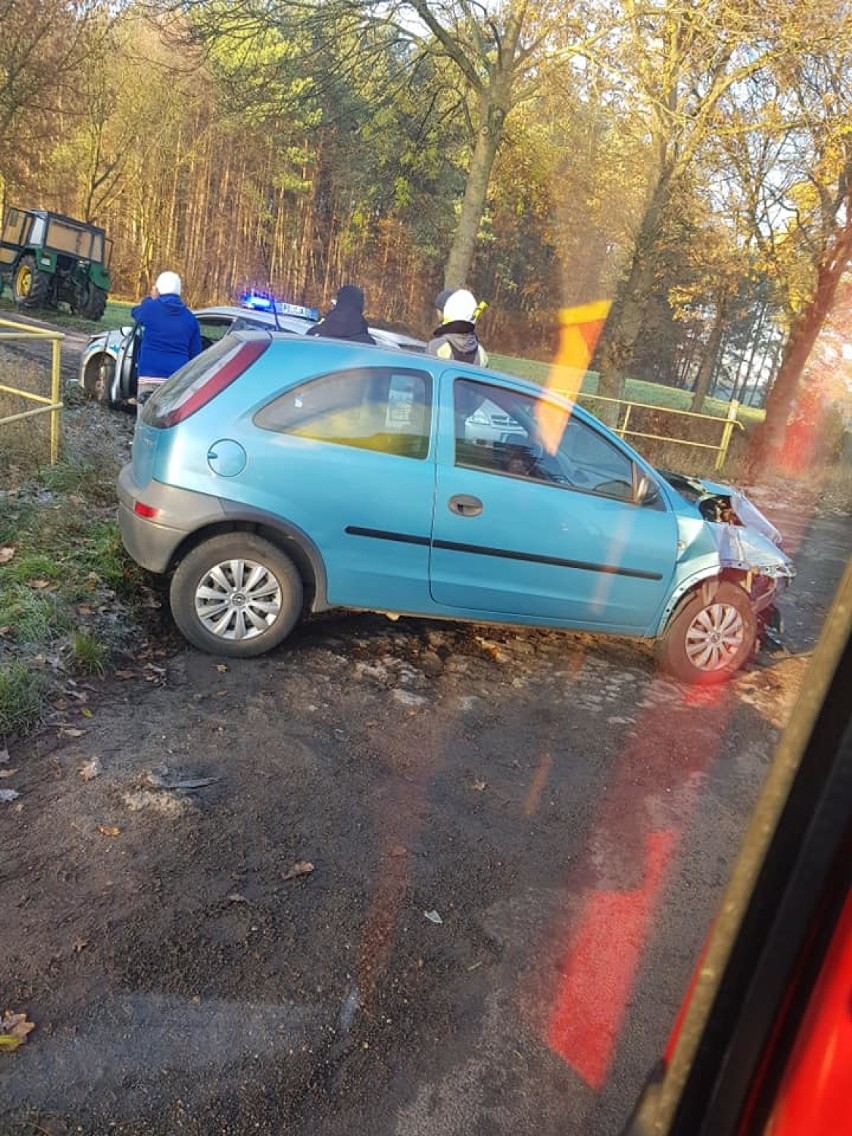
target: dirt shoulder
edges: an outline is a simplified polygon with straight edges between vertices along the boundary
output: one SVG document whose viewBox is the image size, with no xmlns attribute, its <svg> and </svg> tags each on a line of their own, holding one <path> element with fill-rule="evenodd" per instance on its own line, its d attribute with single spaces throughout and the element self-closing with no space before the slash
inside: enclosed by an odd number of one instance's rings
<svg viewBox="0 0 852 1136">
<path fill-rule="evenodd" d="M 790 651 L 761 657 L 723 691 L 689 692 L 655 674 L 649 649 L 627 640 L 357 616 L 314 619 L 270 656 L 244 663 L 187 650 L 156 612 L 132 650 L 101 679 L 88 678 L 33 738 L 0 754 L 0 784 L 20 794 L 0 807 L 0 903 L 5 916 L 0 1007 L 27 1014 L 37 1027 L 17 1052 L 0 1055 L 0 1131 L 167 1136 L 177 1133 L 412 1136 L 486 1132 L 500 1136 L 615 1133 L 662 1046 L 849 550 L 848 517 L 814 515 L 814 503 L 802 496 L 769 506 L 793 545 L 801 574 L 783 601 Z M 597 909 L 644 890 L 649 838 L 668 849 L 646 922 L 610 924 L 578 973 L 578 935 Z M 129 445 L 130 418 L 83 403 L 66 412 L 67 444 L 120 462 Z M 593 1068 L 578 1050 L 570 1022 L 590 1013 L 610 1013 Z M 621 1003 L 609 998 L 619 956 L 636 960 Z"/>
</svg>

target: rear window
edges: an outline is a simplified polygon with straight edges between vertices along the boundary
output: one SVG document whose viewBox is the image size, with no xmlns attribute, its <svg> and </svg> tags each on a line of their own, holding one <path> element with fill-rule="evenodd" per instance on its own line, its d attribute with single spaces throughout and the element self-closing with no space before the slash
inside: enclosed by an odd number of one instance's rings
<svg viewBox="0 0 852 1136">
<path fill-rule="evenodd" d="M 184 419 L 207 403 L 244 372 L 269 346 L 269 339 L 243 340 L 227 334 L 218 342 L 191 360 L 159 387 L 145 405 L 141 417 L 146 424 L 165 429 Z"/>
<path fill-rule="evenodd" d="M 427 457 L 431 432 L 431 377 L 428 373 L 408 368 L 366 367 L 336 372 L 307 382 L 287 391 L 255 415 L 255 424 L 262 429 L 288 434 L 323 442 L 382 452 L 398 456 L 420 459 Z"/>
</svg>

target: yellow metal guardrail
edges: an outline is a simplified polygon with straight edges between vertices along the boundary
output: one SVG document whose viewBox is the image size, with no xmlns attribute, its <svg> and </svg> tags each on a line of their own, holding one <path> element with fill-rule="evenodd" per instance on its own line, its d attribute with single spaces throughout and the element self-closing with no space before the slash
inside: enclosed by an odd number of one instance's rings
<svg viewBox="0 0 852 1136">
<path fill-rule="evenodd" d="M 717 452 L 715 467 L 717 472 L 722 469 L 730 444 L 734 429 L 744 429 L 743 423 L 736 418 L 740 404 L 739 400 L 731 400 L 726 418 L 689 411 L 580 392 L 578 396 L 566 390 L 558 392 L 578 401 L 593 400 L 617 405 L 616 414 L 620 416 L 621 408 L 625 408 L 623 417 L 613 429 L 623 438 L 627 436 L 650 439 L 676 444 L 708 449 Z M 654 411 L 712 422 L 722 427 L 720 442 L 715 444 L 628 429 L 632 411 L 635 406 L 644 411 Z"/>
<path fill-rule="evenodd" d="M 0 383 L 0 392 L 16 395 L 28 400 L 42 404 L 35 409 L 0 418 L 0 426 L 47 413 L 51 414 L 50 427 L 50 464 L 54 465 L 58 459 L 59 447 L 59 412 L 62 408 L 63 404 L 60 398 L 60 341 L 65 338 L 63 333 L 34 327 L 0 318 L 0 341 L 47 340 L 52 342 L 51 385 L 51 393 L 48 397 Z"/>
</svg>

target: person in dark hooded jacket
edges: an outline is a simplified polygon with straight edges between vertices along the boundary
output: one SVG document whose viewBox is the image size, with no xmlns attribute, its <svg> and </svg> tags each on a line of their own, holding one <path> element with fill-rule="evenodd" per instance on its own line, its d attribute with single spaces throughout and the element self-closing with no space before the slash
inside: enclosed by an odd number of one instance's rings
<svg viewBox="0 0 852 1136">
<path fill-rule="evenodd" d="M 488 367 L 488 355 L 476 336 L 475 321 L 478 306 L 475 297 L 466 289 L 454 291 L 445 302 L 443 309 L 443 322 L 434 332 L 427 346 L 426 353 L 437 357 L 475 364 L 484 367 Z"/>
<path fill-rule="evenodd" d="M 367 324 L 363 314 L 364 308 L 364 293 L 355 285 L 344 285 L 338 290 L 334 306 L 325 317 L 307 331 L 307 335 L 313 335 L 341 339 L 370 344 L 375 344 L 375 340 L 369 333 Z"/>
</svg>

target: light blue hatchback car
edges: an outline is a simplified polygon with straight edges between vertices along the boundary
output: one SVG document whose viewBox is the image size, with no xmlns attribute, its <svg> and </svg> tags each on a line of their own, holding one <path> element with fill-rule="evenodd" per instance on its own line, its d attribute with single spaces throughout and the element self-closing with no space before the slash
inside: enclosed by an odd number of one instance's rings
<svg viewBox="0 0 852 1136">
<path fill-rule="evenodd" d="M 136 427 L 131 461 L 119 475 L 120 525 L 126 550 L 146 570 L 171 574 L 170 601 L 175 621 L 190 643 L 213 654 L 257 656 L 280 644 L 303 614 L 341 607 L 448 619 L 555 627 L 656 639 L 662 664 L 682 681 L 721 682 L 751 656 L 780 584 L 794 573 L 771 524 L 735 490 L 658 473 L 618 437 L 583 410 L 531 383 L 483 369 L 397 350 L 243 330 L 227 336 L 175 374 L 148 402 Z"/>
</svg>

